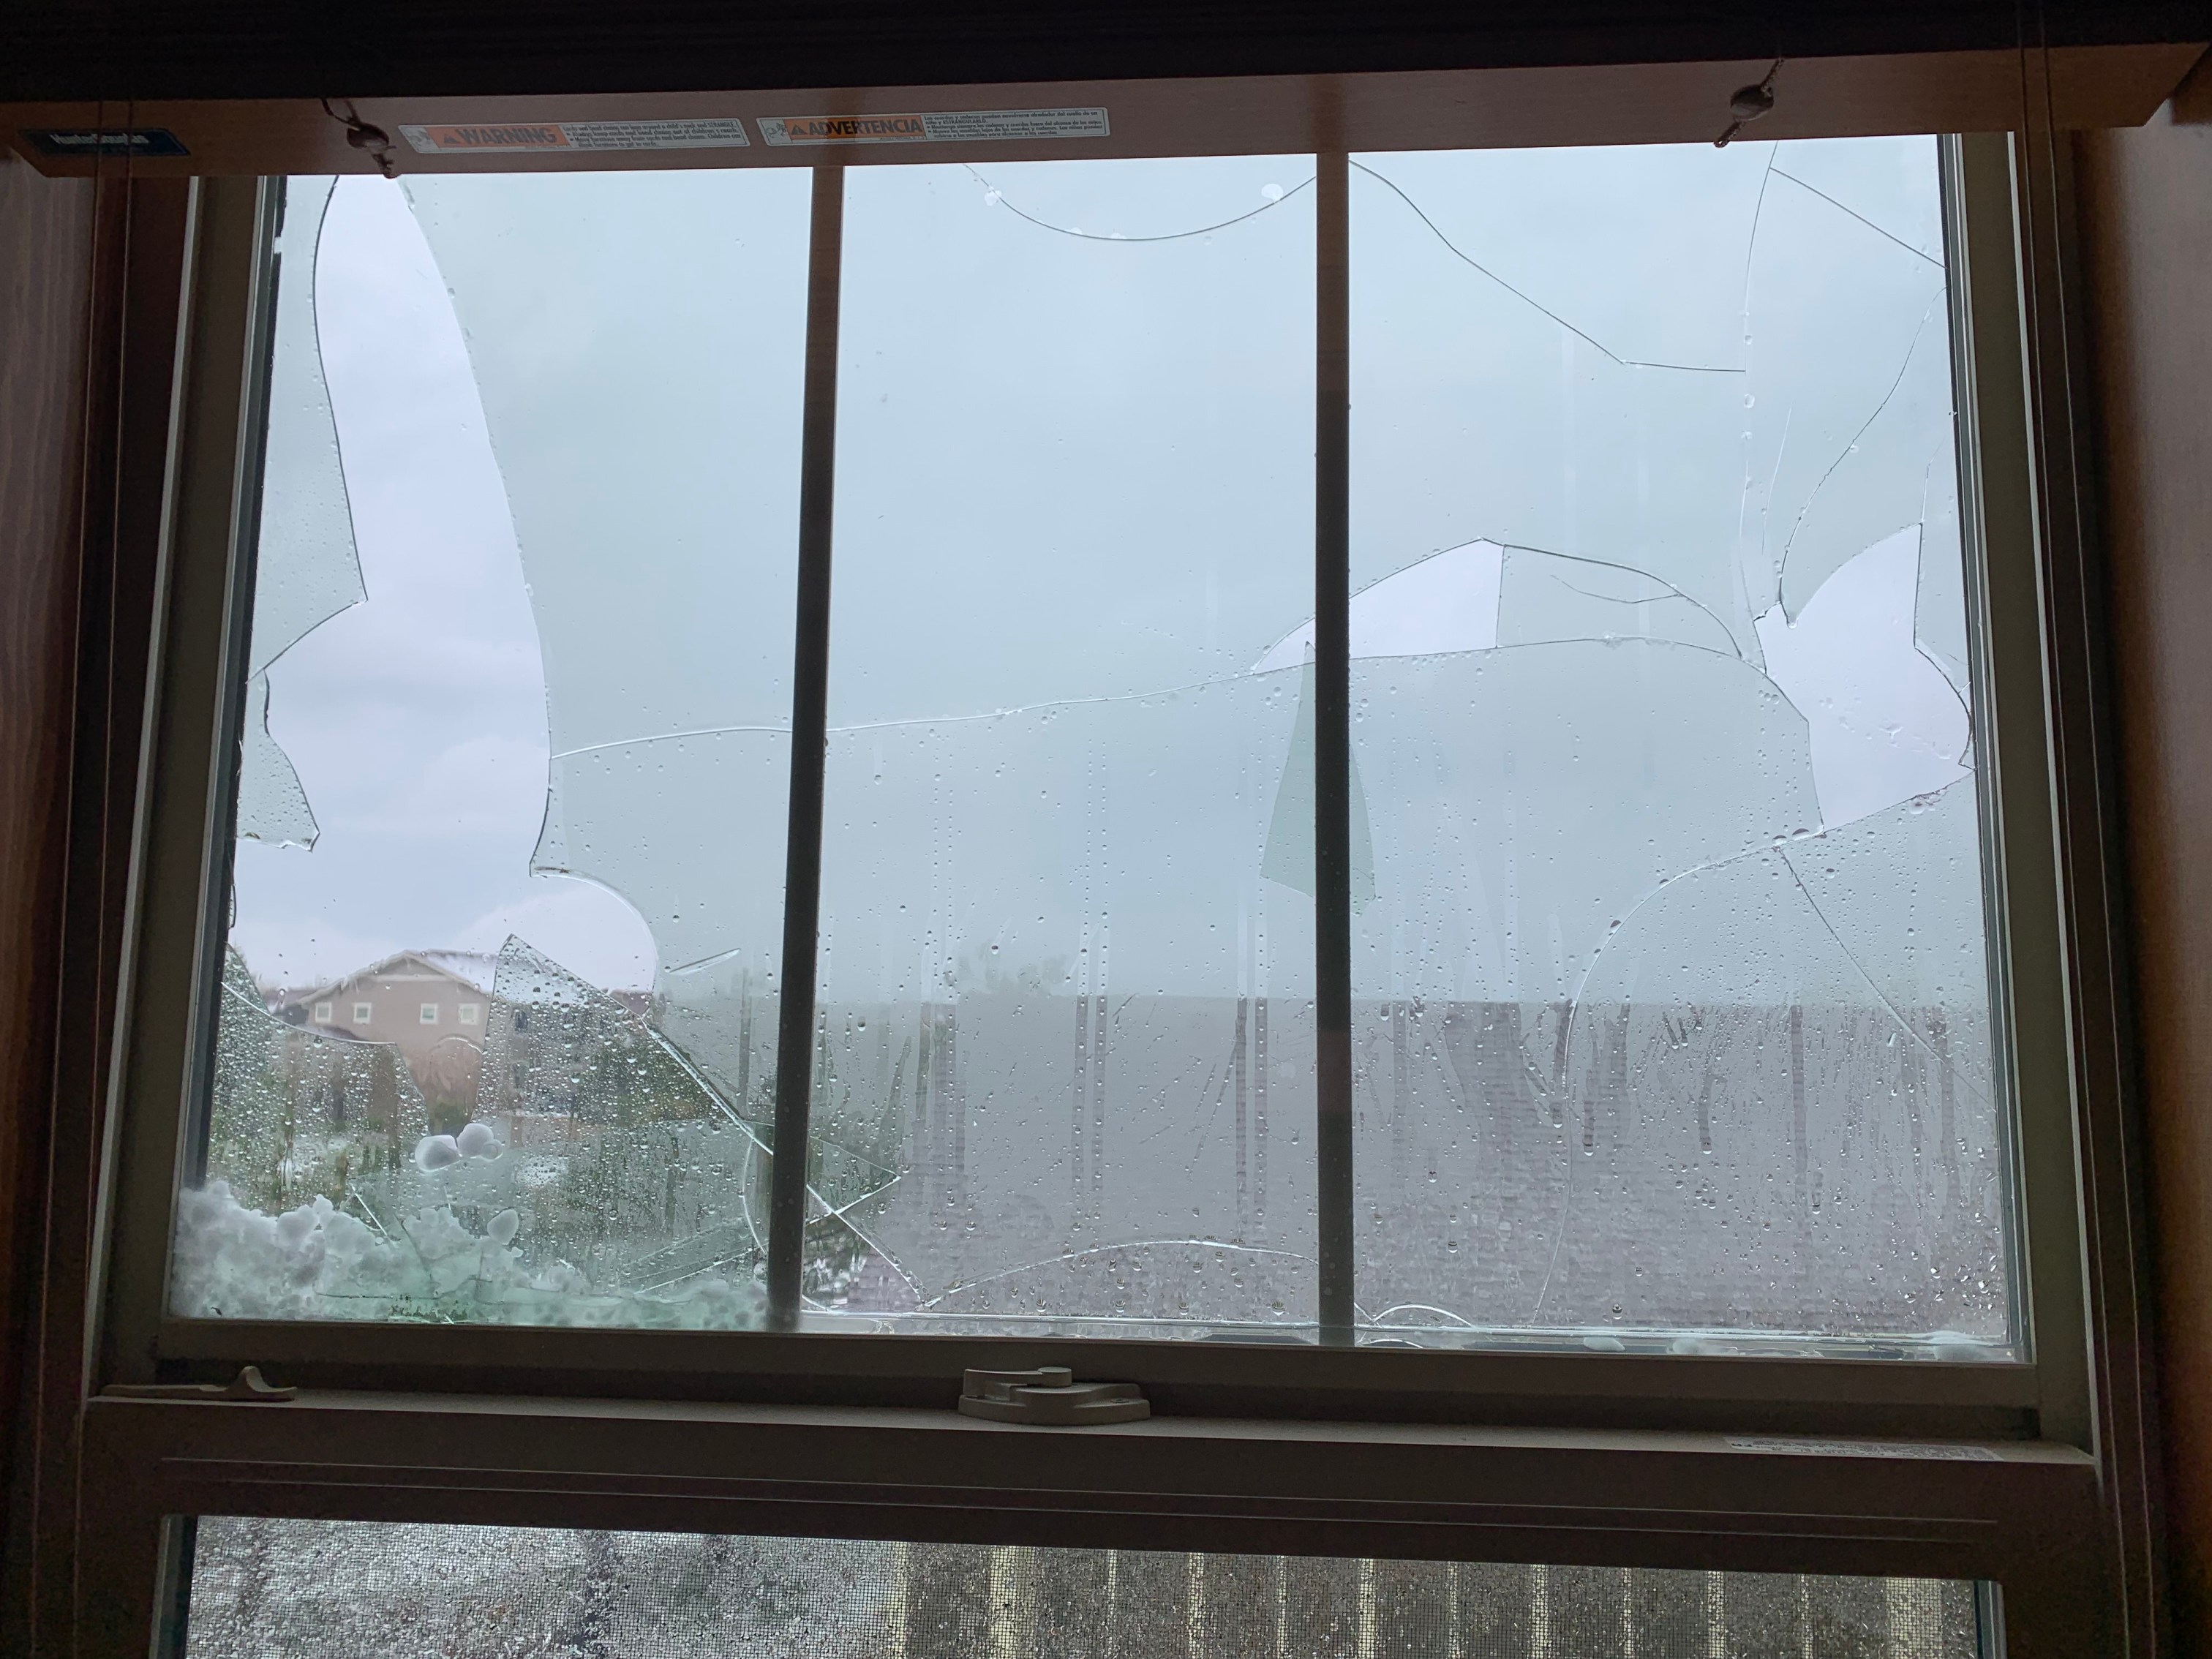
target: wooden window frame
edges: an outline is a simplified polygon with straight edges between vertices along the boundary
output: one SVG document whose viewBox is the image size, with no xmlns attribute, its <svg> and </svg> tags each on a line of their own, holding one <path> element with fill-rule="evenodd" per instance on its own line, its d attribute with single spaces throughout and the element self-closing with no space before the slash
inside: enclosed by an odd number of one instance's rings
<svg viewBox="0 0 2212 1659">
<path fill-rule="evenodd" d="M 1978 1365 L 1600 1354 L 1457 1353 L 1189 1344 L 402 1327 L 179 1320 L 162 1311 L 171 1208 L 204 1096 L 230 823 L 224 755 L 239 728 L 265 384 L 272 190 L 248 179 L 134 184 L 132 270 L 175 274 L 168 381 L 132 389 L 142 415 L 118 472 L 160 512 L 139 514 L 151 672 L 143 703 L 109 718 L 144 735 L 130 783 L 133 836 L 106 860 L 125 891 L 106 1141 L 82 1198 L 90 1239 L 82 1301 L 46 1313 L 83 1334 L 79 1582 L 103 1589 L 79 1603 L 81 1652 L 142 1653 L 187 1516 L 211 1513 L 562 1525 L 1976 1578 L 1998 1587 L 2009 1654 L 2117 1651 L 2157 1621 L 2142 1346 L 2134 1337 L 2142 1257 L 2118 971 L 2117 852 L 2095 536 L 2087 518 L 2069 164 L 2033 55 L 2019 54 L 2023 95 L 2010 133 L 1946 141 L 1961 436 L 1962 484 L 1984 703 L 2000 713 L 1983 787 L 2002 890 L 1996 950 L 2015 1086 L 2025 1362 Z M 1160 1413 L 1146 1423 L 1081 1431 L 977 1424 L 947 1409 L 963 1368 L 1024 1359 L 1140 1380 Z M 224 1380 L 251 1362 L 302 1392 L 276 1406 L 119 1395 L 113 1387 Z"/>
</svg>

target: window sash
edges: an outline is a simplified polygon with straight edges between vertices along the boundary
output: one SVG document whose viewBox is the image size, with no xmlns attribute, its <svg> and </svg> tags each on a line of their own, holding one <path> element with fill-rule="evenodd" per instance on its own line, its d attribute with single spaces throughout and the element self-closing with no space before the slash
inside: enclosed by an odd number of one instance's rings
<svg viewBox="0 0 2212 1659">
<path fill-rule="evenodd" d="M 164 1309 L 173 1203 L 204 1127 L 237 736 L 243 711 L 233 684 L 251 602 L 252 529 L 268 356 L 274 185 L 211 179 L 200 185 L 194 361 L 182 397 L 160 720 L 140 830 L 140 869 L 193 867 L 196 879 L 144 888 L 129 1023 L 110 1352 L 118 1381 L 179 1373 L 219 1377 L 253 1362 L 309 1376 L 374 1376 L 397 1389 L 510 1388 L 943 1403 L 968 1365 L 1069 1362 L 1207 1410 L 1351 1415 L 1469 1417 L 1538 1401 L 1549 1420 L 1595 1423 L 1793 1422 L 1807 1431 L 2049 1435 L 2089 1444 L 2064 975 L 2052 844 L 2034 495 L 2027 440 L 2012 155 L 2000 137 L 1943 142 L 1968 577 L 1981 694 L 1996 741 L 1979 744 L 1990 932 L 1999 1073 L 2014 1072 L 2019 1323 L 2031 1360 L 1978 1365 L 1489 1352 L 1330 1353 L 1313 1347 L 874 1336 L 288 1324 L 177 1319 Z M 1322 156 L 1316 591 L 1321 685 L 1316 823 L 1322 912 L 1323 1256 L 1324 1342 L 1350 1338 L 1349 814 L 1343 780 L 1349 735 L 1342 154 Z M 817 167 L 802 490 L 802 550 L 781 1044 L 811 1052 L 835 413 L 837 165 Z M 796 1303 L 799 1161 L 772 1208 L 771 1283 L 784 1325 Z M 778 1141 L 803 1144 L 810 1065 L 779 1065 Z M 176 714 L 217 707 L 212 727 Z M 228 337 L 264 342 L 233 356 Z"/>
</svg>

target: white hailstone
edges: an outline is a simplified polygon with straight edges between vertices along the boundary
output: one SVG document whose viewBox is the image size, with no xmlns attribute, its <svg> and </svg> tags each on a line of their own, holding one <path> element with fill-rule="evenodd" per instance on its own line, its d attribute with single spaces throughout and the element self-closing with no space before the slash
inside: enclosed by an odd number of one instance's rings
<svg viewBox="0 0 2212 1659">
<path fill-rule="evenodd" d="M 503 1248 L 511 1243 L 519 1230 L 520 1218 L 516 1210 L 507 1209 L 496 1213 L 491 1219 L 487 1229 L 488 1237 L 495 1243 Z"/>
<path fill-rule="evenodd" d="M 443 1170 L 459 1162 L 462 1155 L 453 1135 L 438 1134 L 425 1137 L 419 1141 L 414 1153 L 414 1160 L 418 1169 L 427 1174 Z"/>
<path fill-rule="evenodd" d="M 305 1242 L 316 1225 L 319 1218 L 311 1206 L 304 1206 L 281 1215 L 276 1223 L 276 1231 L 278 1240 L 287 1249 L 296 1249 Z"/>
<path fill-rule="evenodd" d="M 460 1131 L 455 1144 L 459 1155 L 471 1158 L 496 1158 L 503 1150 L 490 1126 L 479 1121 L 471 1121 Z"/>
</svg>

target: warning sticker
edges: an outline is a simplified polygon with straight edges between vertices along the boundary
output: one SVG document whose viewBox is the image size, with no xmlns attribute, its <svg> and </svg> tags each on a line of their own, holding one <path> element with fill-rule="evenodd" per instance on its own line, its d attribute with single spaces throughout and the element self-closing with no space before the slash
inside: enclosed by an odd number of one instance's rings
<svg viewBox="0 0 2212 1659">
<path fill-rule="evenodd" d="M 410 145 L 420 154 L 605 152 L 702 149 L 748 147 L 750 141 L 742 120 L 736 118 L 581 122 L 467 124 L 428 125 L 402 125 L 399 131 Z"/>
<path fill-rule="evenodd" d="M 968 111 L 927 113 L 802 116 L 759 118 L 763 137 L 769 146 L 1095 138 L 1111 136 L 1105 108 L 1061 108 L 1056 109 Z"/>
</svg>

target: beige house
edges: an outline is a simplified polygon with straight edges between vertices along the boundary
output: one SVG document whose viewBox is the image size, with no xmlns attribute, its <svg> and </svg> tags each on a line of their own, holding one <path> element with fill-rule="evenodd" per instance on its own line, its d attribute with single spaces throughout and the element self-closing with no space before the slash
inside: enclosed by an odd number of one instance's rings
<svg viewBox="0 0 2212 1659">
<path fill-rule="evenodd" d="M 449 950 L 401 952 L 325 986 L 283 997 L 274 1012 L 291 1025 L 334 1037 L 391 1044 L 398 1048 L 434 1117 L 446 1111 L 473 1112 L 477 1102 L 485 1042 L 499 1005 L 492 991 L 494 957 Z"/>
</svg>

